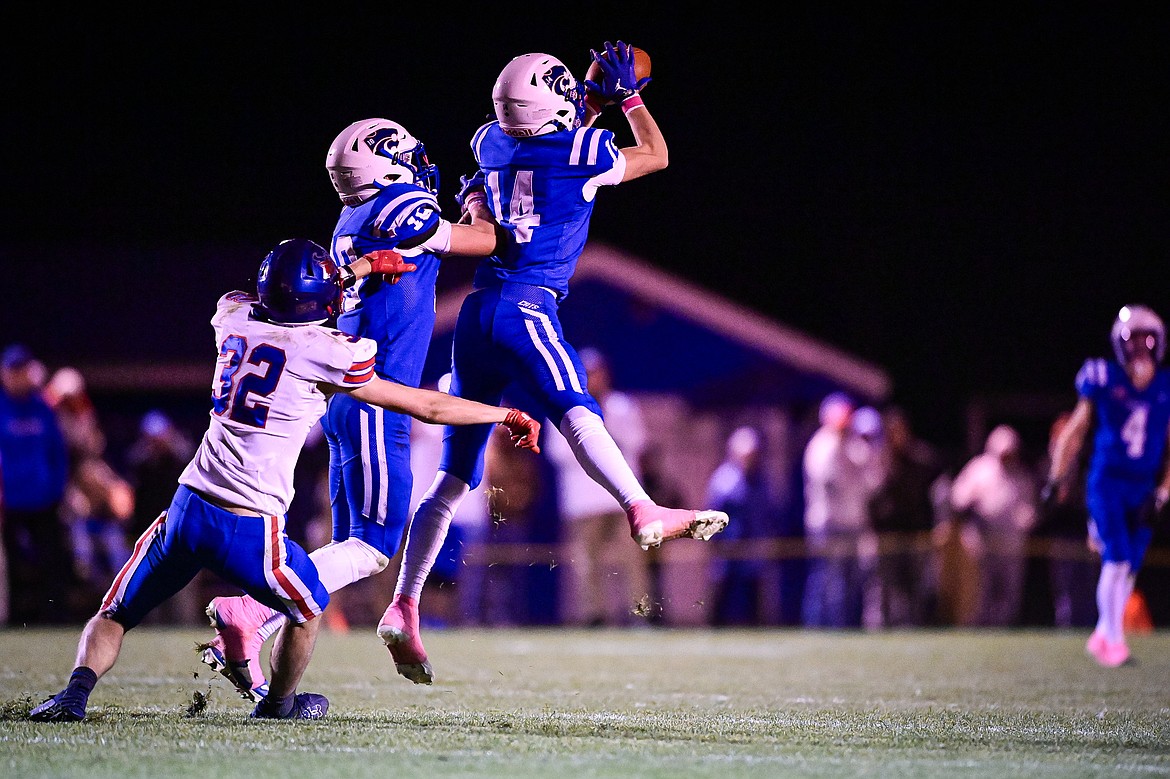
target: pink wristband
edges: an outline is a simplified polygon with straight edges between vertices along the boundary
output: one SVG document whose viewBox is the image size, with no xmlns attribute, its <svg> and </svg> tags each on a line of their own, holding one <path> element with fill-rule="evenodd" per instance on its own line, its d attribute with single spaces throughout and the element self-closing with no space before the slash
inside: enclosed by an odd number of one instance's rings
<svg viewBox="0 0 1170 779">
<path fill-rule="evenodd" d="M 624 114 L 628 114 L 629 112 L 638 108 L 645 107 L 640 95 L 635 94 L 622 102 L 620 107 Z"/>
</svg>

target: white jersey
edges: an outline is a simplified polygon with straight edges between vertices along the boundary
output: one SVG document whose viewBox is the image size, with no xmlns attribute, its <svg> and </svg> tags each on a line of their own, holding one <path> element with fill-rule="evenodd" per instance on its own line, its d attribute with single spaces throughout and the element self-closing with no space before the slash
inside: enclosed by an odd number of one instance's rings
<svg viewBox="0 0 1170 779">
<path fill-rule="evenodd" d="M 179 482 L 224 504 L 254 510 L 262 514 L 285 515 L 293 497 L 293 472 L 309 431 L 326 411 L 326 396 L 318 384 L 352 388 L 363 386 L 374 377 L 376 342 L 317 325 L 282 326 L 251 315 L 257 298 L 241 291 L 222 296 L 212 321 L 219 355 L 213 380 L 211 422 L 195 455 L 182 474 Z"/>
</svg>

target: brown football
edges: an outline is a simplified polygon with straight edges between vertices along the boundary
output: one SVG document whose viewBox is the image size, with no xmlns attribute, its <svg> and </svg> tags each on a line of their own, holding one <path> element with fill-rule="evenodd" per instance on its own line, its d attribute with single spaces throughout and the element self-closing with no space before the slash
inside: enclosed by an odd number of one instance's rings
<svg viewBox="0 0 1170 779">
<path fill-rule="evenodd" d="M 651 58 L 645 51 L 637 47 L 633 47 L 635 74 L 636 79 L 640 80 L 651 75 Z M 600 65 L 591 59 L 589 67 L 586 73 L 585 80 L 601 84 L 602 74 Z M 603 48 L 600 56 L 607 56 Z M 606 105 L 613 104 L 610 100 Z"/>
</svg>

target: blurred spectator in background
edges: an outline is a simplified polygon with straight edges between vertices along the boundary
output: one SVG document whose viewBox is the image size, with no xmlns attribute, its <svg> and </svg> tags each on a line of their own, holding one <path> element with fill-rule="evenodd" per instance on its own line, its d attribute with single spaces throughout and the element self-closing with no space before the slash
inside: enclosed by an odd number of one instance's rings
<svg viewBox="0 0 1170 779">
<path fill-rule="evenodd" d="M 75 465 L 90 457 L 100 457 L 105 453 L 106 437 L 101 427 L 96 410 L 88 393 L 83 375 L 75 368 L 67 366 L 55 371 L 45 387 L 44 397 L 55 413 L 69 452 L 71 463 Z"/>
<path fill-rule="evenodd" d="M 1055 494 L 1041 509 L 1035 534 L 1048 539 L 1049 582 L 1052 596 L 1053 624 L 1057 628 L 1092 627 L 1096 619 L 1095 584 L 1099 574 L 1100 563 L 1085 546 L 1089 517 L 1085 502 L 1084 480 L 1085 458 L 1079 456 L 1073 476 L 1054 486 Z M 1056 444 L 1071 417 L 1071 412 L 1065 412 L 1057 416 L 1050 427 L 1047 457 L 1042 461 L 1038 470 L 1041 479 L 1047 478 Z"/>
<path fill-rule="evenodd" d="M 844 393 L 833 393 L 823 400 L 819 409 L 819 427 L 806 445 L 803 462 L 805 498 L 805 540 L 811 557 L 802 610 L 802 623 L 808 627 L 848 628 L 861 627 L 867 552 L 872 538 L 868 515 L 868 503 L 881 481 L 880 463 L 869 443 L 853 431 L 852 419 L 856 404 Z"/>
<path fill-rule="evenodd" d="M 609 491 L 586 473 L 566 440 L 555 424 L 546 423 L 543 428 L 545 449 L 556 471 L 558 506 L 567 550 L 561 600 L 566 622 L 578 626 L 627 626 L 635 623 L 634 607 L 651 592 L 648 555 L 636 545 L 630 543 L 630 526 L 622 507 Z M 583 348 L 578 353 L 587 375 L 587 388 L 600 405 L 605 426 L 638 479 L 643 479 L 640 463 L 648 438 L 641 411 L 634 398 L 614 388 L 609 364 L 603 354 L 595 348 Z"/>
<path fill-rule="evenodd" d="M 178 486 L 179 477 L 195 451 L 194 443 L 178 428 L 167 414 L 155 408 L 146 412 L 139 421 L 138 436 L 130 447 L 126 457 L 129 473 L 129 480 L 135 495 L 134 510 L 127 526 L 127 537 L 132 541 L 138 538 L 158 516 L 163 507 L 168 506 Z M 143 620 L 148 623 L 205 624 L 207 619 L 202 607 L 204 601 L 199 592 L 199 585 L 207 576 L 202 572 L 193 581 L 169 600 L 164 602 Z"/>
<path fill-rule="evenodd" d="M 727 438 L 724 460 L 713 473 L 708 483 L 705 505 L 728 514 L 730 520 L 724 532 L 712 540 L 713 624 L 717 626 L 762 624 L 765 620 L 765 597 L 769 571 L 777 565 L 770 555 L 761 556 L 756 542 L 776 537 L 777 508 L 771 498 L 763 467 L 763 443 L 760 432 L 752 426 L 740 426 Z"/>
<path fill-rule="evenodd" d="M 67 366 L 56 370 L 45 388 L 45 399 L 54 410 L 69 451 L 69 475 L 61 508 L 62 518 L 69 529 L 75 573 L 84 591 L 78 594 L 88 601 L 96 600 L 129 557 L 127 529 L 134 507 L 134 494 L 130 483 L 115 471 L 105 458 L 106 437 L 82 375 L 77 369 Z M 88 612 L 92 607 L 86 602 L 79 613 Z"/>
<path fill-rule="evenodd" d="M 987 436 L 984 451 L 970 460 L 958 473 L 951 488 L 951 505 L 963 527 L 961 537 L 967 551 L 976 562 L 979 573 L 977 601 L 973 622 L 981 626 L 1009 627 L 1017 625 L 1022 601 L 1028 538 L 1037 521 L 1037 488 L 1034 474 L 1023 458 L 1021 440 L 1017 431 L 1009 425 L 999 425 Z"/>
<path fill-rule="evenodd" d="M 68 450 L 55 414 L 44 398 L 45 368 L 23 344 L 12 344 L 0 356 L 0 466 L 4 489 L 3 537 L 9 561 L 11 623 L 62 623 L 71 620 L 67 601 L 76 581 L 67 533 L 59 514 L 68 476 Z"/>
<path fill-rule="evenodd" d="M 2 537 L 0 537 L 0 626 L 8 625 L 10 612 L 10 601 L 8 555 Z M 4 524 L 4 500 L 3 479 L 0 478 L 0 530 Z M 0 476 L 2 478 L 3 469 L 2 462 L 0 462 Z"/>
<path fill-rule="evenodd" d="M 934 526 L 934 510 L 930 489 L 942 470 L 931 447 L 916 438 L 906 415 L 902 409 L 893 406 L 883 414 L 884 440 L 882 482 L 869 504 L 871 526 L 880 538 L 875 576 L 880 625 L 884 627 L 908 627 L 925 625 L 929 620 L 933 597 L 930 579 L 931 533 Z"/>
<path fill-rule="evenodd" d="M 659 505 L 684 505 L 686 501 L 678 482 L 678 470 L 673 468 L 670 456 L 660 441 L 650 440 L 639 459 L 638 467 L 643 485 L 651 499 Z M 637 615 L 648 623 L 654 625 L 666 624 L 663 600 L 666 587 L 663 581 L 663 564 L 661 547 L 652 547 L 645 551 L 649 575 L 650 591 L 647 598 L 638 604 Z"/>
<path fill-rule="evenodd" d="M 866 521 L 858 543 L 858 556 L 862 593 L 862 609 L 861 626 L 871 630 L 882 626 L 881 610 L 881 595 L 876 576 L 878 552 L 878 540 L 876 532 L 873 528 L 869 505 L 885 478 L 885 449 L 884 424 L 880 413 L 873 406 L 861 406 L 854 411 L 850 421 L 851 433 L 847 439 L 846 450 L 851 459 L 863 465 L 869 479 L 866 509 Z"/>
<path fill-rule="evenodd" d="M 168 505 L 178 484 L 178 479 L 194 452 L 194 444 L 173 422 L 169 416 L 160 410 L 151 410 L 144 414 L 139 423 L 139 435 L 130 447 L 127 456 L 131 483 L 136 495 L 135 511 L 128 530 L 131 538 L 135 539 L 158 517 L 159 507 Z"/>
</svg>

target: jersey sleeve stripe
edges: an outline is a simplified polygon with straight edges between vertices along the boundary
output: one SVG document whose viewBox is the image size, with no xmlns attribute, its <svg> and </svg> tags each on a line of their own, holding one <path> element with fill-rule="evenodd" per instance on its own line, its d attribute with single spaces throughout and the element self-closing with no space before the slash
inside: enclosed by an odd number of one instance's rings
<svg viewBox="0 0 1170 779">
<path fill-rule="evenodd" d="M 360 385 L 368 383 L 374 376 L 374 371 L 372 368 L 363 373 L 357 374 L 347 374 L 344 379 L 344 385 Z"/>
<path fill-rule="evenodd" d="M 590 134 L 589 148 L 587 160 L 587 164 L 591 166 L 596 165 L 598 156 L 598 150 L 602 140 L 603 134 L 599 132 Z"/>
<path fill-rule="evenodd" d="M 376 358 L 372 356 L 364 361 L 354 362 L 348 370 L 348 372 L 363 371 L 373 366 Z"/>
<path fill-rule="evenodd" d="M 396 197 L 383 207 L 373 221 L 374 227 L 388 234 L 394 234 L 397 228 L 407 219 L 412 218 L 420 206 L 429 205 L 437 214 L 440 210 L 436 198 L 428 192 L 418 191 Z"/>
<path fill-rule="evenodd" d="M 581 156 L 586 137 L 590 132 L 590 128 L 582 128 L 575 131 L 570 154 L 569 165 L 579 165 L 581 162 Z"/>
</svg>

